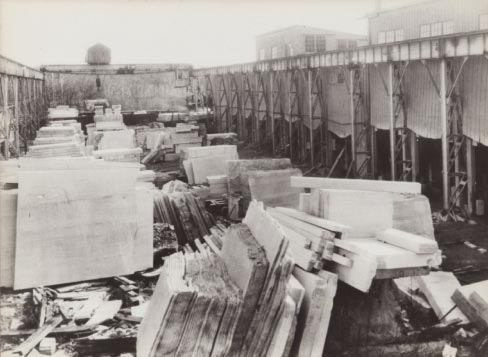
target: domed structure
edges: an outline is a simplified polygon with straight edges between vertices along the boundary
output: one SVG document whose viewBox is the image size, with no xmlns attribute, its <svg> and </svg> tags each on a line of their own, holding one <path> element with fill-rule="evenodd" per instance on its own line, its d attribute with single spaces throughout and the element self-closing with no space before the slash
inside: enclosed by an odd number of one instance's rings
<svg viewBox="0 0 488 357">
<path fill-rule="evenodd" d="M 110 48 L 100 43 L 98 43 L 88 48 L 86 55 L 85 61 L 90 65 L 99 65 L 110 64 L 111 60 L 111 52 Z"/>
</svg>

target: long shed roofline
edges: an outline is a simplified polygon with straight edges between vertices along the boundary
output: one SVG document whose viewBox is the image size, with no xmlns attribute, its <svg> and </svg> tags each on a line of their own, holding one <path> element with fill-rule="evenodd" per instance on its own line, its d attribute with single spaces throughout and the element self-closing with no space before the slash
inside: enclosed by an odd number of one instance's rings
<svg viewBox="0 0 488 357">
<path fill-rule="evenodd" d="M 0 74 L 4 74 L 13 76 L 38 79 L 43 79 L 44 77 L 43 73 L 40 71 L 31 67 L 22 64 L 14 60 L 8 58 L 0 54 Z"/>
<path fill-rule="evenodd" d="M 488 30 L 479 31 L 402 41 L 393 43 L 363 46 L 353 49 L 331 51 L 320 53 L 301 55 L 292 57 L 239 64 L 197 69 L 193 70 L 196 75 L 233 73 L 278 70 L 285 70 L 303 68 L 331 67 L 337 66 L 381 63 L 395 61 L 426 60 L 447 57 L 458 57 L 478 55 L 488 56 Z"/>
</svg>

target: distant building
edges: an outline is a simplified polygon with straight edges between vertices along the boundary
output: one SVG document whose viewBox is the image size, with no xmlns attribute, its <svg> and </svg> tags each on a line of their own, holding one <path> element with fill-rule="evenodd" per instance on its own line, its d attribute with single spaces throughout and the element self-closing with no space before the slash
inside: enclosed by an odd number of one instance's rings
<svg viewBox="0 0 488 357">
<path fill-rule="evenodd" d="M 385 10 L 381 10 L 381 5 L 379 5 L 379 10 L 368 16 L 369 22 L 369 38 L 371 44 L 378 44 L 395 42 L 414 39 L 440 36 L 452 34 L 478 31 L 483 30 L 488 30 L 488 0 L 435 0 L 429 1 L 417 2 L 413 4 L 397 8 Z"/>
<path fill-rule="evenodd" d="M 368 41 L 366 36 L 340 32 L 318 28 L 297 25 L 273 31 L 257 36 L 256 41 L 256 52 L 257 60 L 263 60 L 279 58 L 311 53 L 316 53 L 334 50 L 352 48 L 360 46 L 367 45 Z"/>
</svg>

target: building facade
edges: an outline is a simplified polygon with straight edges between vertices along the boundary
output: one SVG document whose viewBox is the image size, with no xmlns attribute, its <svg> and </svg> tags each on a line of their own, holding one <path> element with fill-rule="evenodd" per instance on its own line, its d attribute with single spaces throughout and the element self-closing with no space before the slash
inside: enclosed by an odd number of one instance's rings
<svg viewBox="0 0 488 357">
<path fill-rule="evenodd" d="M 480 31 L 488 29 L 488 0 L 435 0 L 417 3 L 407 6 L 382 11 L 380 10 L 368 16 L 369 20 L 369 40 L 372 45 L 381 44 L 421 38 L 435 37 L 460 33 Z"/>
<path fill-rule="evenodd" d="M 257 60 L 264 60 L 287 57 L 311 53 L 317 53 L 334 50 L 359 47 L 367 44 L 367 40 L 366 36 L 358 35 L 305 26 L 292 26 L 286 28 L 280 29 L 257 36 L 256 41 L 256 56 Z"/>
</svg>

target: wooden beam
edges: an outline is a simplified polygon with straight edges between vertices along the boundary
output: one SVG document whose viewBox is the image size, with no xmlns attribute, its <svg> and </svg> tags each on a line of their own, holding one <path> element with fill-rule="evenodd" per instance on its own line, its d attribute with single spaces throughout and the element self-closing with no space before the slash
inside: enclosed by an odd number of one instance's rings
<svg viewBox="0 0 488 357">
<path fill-rule="evenodd" d="M 357 179 L 343 179 L 314 177 L 308 177 L 292 176 L 290 182 L 292 187 L 323 189 L 338 189 L 347 190 L 370 191 L 419 194 L 421 193 L 421 185 L 416 182 L 388 181 Z"/>
<path fill-rule="evenodd" d="M 309 138 L 310 142 L 310 151 L 311 167 L 315 166 L 314 165 L 314 153 L 313 132 L 313 111 L 312 90 L 312 84 L 313 78 L 311 69 L 309 69 L 308 72 L 308 102 L 309 112 L 310 134 Z"/>
<path fill-rule="evenodd" d="M 356 163 L 355 132 L 355 115 L 354 92 L 354 69 L 349 69 L 349 105 L 351 125 L 351 157 L 352 165 L 356 167 Z M 353 174 L 355 174 L 355 170 L 353 168 Z"/>
<path fill-rule="evenodd" d="M 13 78 L 14 92 L 14 115 L 15 121 L 14 119 L 15 125 L 15 142 L 14 144 L 16 148 L 18 155 L 20 155 L 20 128 L 19 121 L 20 117 L 19 112 L 20 114 L 19 101 L 19 80 L 18 76 Z"/>
<path fill-rule="evenodd" d="M 441 139 L 442 147 L 441 145 L 442 155 L 442 167 L 443 201 L 443 208 L 447 210 L 449 207 L 449 178 L 448 163 L 449 157 L 448 146 L 447 109 L 446 86 L 446 61 L 444 58 L 440 60 L 439 77 L 440 75 L 440 94 L 441 116 L 440 118 L 441 122 Z"/>
<path fill-rule="evenodd" d="M 469 218 L 473 212 L 473 195 L 475 187 L 474 188 L 475 182 L 475 161 L 474 163 L 475 157 L 473 154 L 473 146 L 472 139 L 466 137 L 466 158 L 467 178 L 468 182 L 467 183 L 467 214 Z"/>
<path fill-rule="evenodd" d="M 390 169 L 391 179 L 393 182 L 396 178 L 395 148 L 396 147 L 395 136 L 395 121 L 394 104 L 393 74 L 394 70 L 392 61 L 388 65 L 388 91 L 389 113 L 389 122 L 390 126 L 389 128 L 390 160 Z"/>
<path fill-rule="evenodd" d="M 9 108 L 8 103 L 8 76 L 6 75 L 2 75 L 2 81 L 1 86 L 2 84 L 3 98 L 3 125 L 5 138 L 3 155 L 7 161 L 9 158 L 9 117 L 8 112 Z"/>
</svg>

